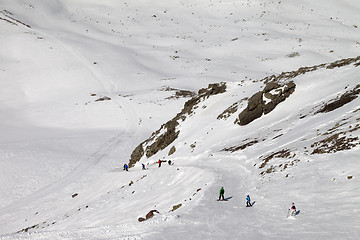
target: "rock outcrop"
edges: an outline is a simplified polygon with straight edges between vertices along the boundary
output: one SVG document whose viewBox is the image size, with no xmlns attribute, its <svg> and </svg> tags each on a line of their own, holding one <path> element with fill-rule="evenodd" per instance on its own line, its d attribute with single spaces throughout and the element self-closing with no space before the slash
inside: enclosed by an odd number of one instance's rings
<svg viewBox="0 0 360 240">
<path fill-rule="evenodd" d="M 164 149 L 172 143 L 178 136 L 180 132 L 176 128 L 180 121 L 185 121 L 186 117 L 192 114 L 194 110 L 201 101 L 213 95 L 222 93 L 226 91 L 226 83 L 217 83 L 215 84 L 209 84 L 208 88 L 203 88 L 198 91 L 198 95 L 192 98 L 185 103 L 183 108 L 181 112 L 177 114 L 174 118 L 169 121 L 161 126 L 159 130 L 155 131 L 150 138 L 146 140 L 137 146 L 132 153 L 130 158 L 129 167 L 131 167 L 145 155 L 148 159 L 159 151 Z"/>
<path fill-rule="evenodd" d="M 145 218 L 142 217 L 138 218 L 138 221 L 141 222 L 145 221 L 153 217 L 154 217 L 154 213 L 156 213 L 161 214 L 156 210 L 152 210 L 147 213 Z"/>
<path fill-rule="evenodd" d="M 292 94 L 295 90 L 296 85 L 292 81 L 283 85 L 279 83 L 273 81 L 267 83 L 263 91 L 259 91 L 249 98 L 247 107 L 241 112 L 235 122 L 240 125 L 246 125 L 258 118 L 260 118 L 263 114 L 267 114 L 273 110 L 278 104 L 282 102 Z"/>
</svg>

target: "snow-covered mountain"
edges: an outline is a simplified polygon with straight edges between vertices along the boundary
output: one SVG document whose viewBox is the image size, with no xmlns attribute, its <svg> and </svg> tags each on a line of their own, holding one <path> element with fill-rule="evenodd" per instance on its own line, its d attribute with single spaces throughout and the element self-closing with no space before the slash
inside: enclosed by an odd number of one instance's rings
<svg viewBox="0 0 360 240">
<path fill-rule="evenodd" d="M 360 231 L 359 209 L 360 191 L 359 140 L 360 132 L 360 80 L 359 3 L 354 0 L 325 1 L 217 0 L 180 1 L 50 0 L 46 1 L 24 0 L 14 1 L 2 0 L 0 12 L 0 113 L 0 239 L 280 239 L 356 239 Z M 296 218 L 286 218 L 292 201 L 301 212 Z M 225 188 L 226 203 L 216 201 L 221 187 Z M 245 198 L 249 193 L 255 203 L 252 208 L 245 208 Z M 122 171 L 125 163 L 130 165 L 129 172 Z M 156 162 L 160 159 L 164 161 L 160 168 Z M 148 170 L 140 169 L 143 163 Z"/>
</svg>

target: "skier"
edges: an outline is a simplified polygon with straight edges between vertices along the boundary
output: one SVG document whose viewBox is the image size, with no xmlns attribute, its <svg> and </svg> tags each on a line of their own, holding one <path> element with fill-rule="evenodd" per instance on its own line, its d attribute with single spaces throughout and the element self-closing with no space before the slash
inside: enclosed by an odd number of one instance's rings
<svg viewBox="0 0 360 240">
<path fill-rule="evenodd" d="M 162 162 L 159 158 L 158 164 L 160 165 L 158 166 L 160 169 L 161 165 L 161 161 Z"/>
<path fill-rule="evenodd" d="M 129 165 L 125 164 L 124 165 L 123 171 L 124 170 L 128 171 L 128 166 Z"/>
<path fill-rule="evenodd" d="M 142 162 L 142 170 L 146 170 L 145 166 Z"/>
<path fill-rule="evenodd" d="M 219 194 L 219 198 L 218 200 L 219 202 L 222 197 L 222 200 L 226 200 L 224 198 L 224 192 L 225 192 L 223 187 L 221 187 Z"/>
<path fill-rule="evenodd" d="M 246 205 L 246 207 L 252 207 L 251 200 L 250 201 L 250 197 L 251 196 L 247 195 L 246 200 L 247 200 Z"/>
<path fill-rule="evenodd" d="M 171 160 L 168 160 L 168 164 L 171 165 Z"/>
<path fill-rule="evenodd" d="M 292 205 L 290 209 L 291 209 L 291 213 L 290 214 L 291 216 L 295 216 L 296 214 L 296 208 L 293 202 Z"/>
</svg>

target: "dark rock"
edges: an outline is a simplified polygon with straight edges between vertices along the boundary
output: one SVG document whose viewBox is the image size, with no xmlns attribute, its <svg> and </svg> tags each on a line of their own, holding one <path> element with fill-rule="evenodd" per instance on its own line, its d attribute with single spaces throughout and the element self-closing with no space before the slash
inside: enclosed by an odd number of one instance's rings
<svg viewBox="0 0 360 240">
<path fill-rule="evenodd" d="M 270 91 L 279 87 L 281 86 L 277 83 L 273 81 L 274 82 L 271 82 L 267 83 L 267 84 L 264 89 L 263 92 L 266 93 L 270 92 Z"/>
<path fill-rule="evenodd" d="M 246 125 L 250 123 L 256 119 L 261 117 L 263 114 L 267 114 L 271 112 L 278 104 L 282 102 L 294 92 L 296 85 L 292 81 L 286 84 L 285 86 L 275 82 L 271 81 L 272 82 L 268 82 L 263 91 L 258 92 L 254 94 L 250 99 L 249 97 L 247 108 L 242 111 L 239 115 L 237 120 L 234 122 L 240 125 Z M 263 100 L 263 96 L 264 96 L 272 101 L 265 104 Z M 276 95 L 269 92 L 274 90 L 278 93 Z M 281 90 L 282 87 L 284 87 L 284 91 Z"/>
<path fill-rule="evenodd" d="M 337 67 L 342 67 L 358 61 L 360 60 L 360 56 L 359 56 L 355 58 L 352 58 L 342 59 L 334 62 L 330 64 L 325 68 L 329 69 L 333 69 Z"/>
<path fill-rule="evenodd" d="M 146 214 L 146 220 L 147 220 L 153 217 L 154 216 L 154 212 L 155 213 L 161 214 L 156 210 L 152 210 L 150 211 L 148 212 L 150 213 Z"/>
<path fill-rule="evenodd" d="M 247 109 L 246 109 L 239 114 L 238 118 L 239 122 L 238 124 L 241 125 L 246 125 L 253 121 L 254 120 L 262 116 L 263 112 L 263 108 L 262 105 L 257 105 L 256 108 L 250 111 Z"/>
<path fill-rule="evenodd" d="M 271 100 L 275 100 L 277 96 L 279 96 L 281 94 L 281 90 L 280 93 L 279 91 L 277 95 L 276 95 L 269 93 L 270 92 L 264 93 L 264 97 L 266 97 L 266 98 Z"/>
<path fill-rule="evenodd" d="M 145 151 L 144 150 L 142 144 L 144 143 L 141 143 L 141 144 L 137 146 L 134 150 L 131 155 L 131 158 L 129 164 L 130 167 L 134 165 L 135 163 L 139 161 L 144 154 Z"/>
<path fill-rule="evenodd" d="M 159 151 L 164 149 L 169 145 L 176 139 L 180 132 L 181 131 L 176 131 L 176 127 L 179 123 L 177 121 L 171 120 L 165 124 L 166 132 L 161 135 L 157 138 L 156 139 L 154 143 L 149 146 L 146 147 L 146 154 L 147 158 L 151 157 Z"/>
<path fill-rule="evenodd" d="M 326 104 L 318 111 L 315 113 L 324 113 L 329 112 L 341 107 L 357 98 L 360 93 L 360 85 L 358 85 L 352 90 L 347 92 L 340 96 L 340 98 L 332 101 L 332 102 Z"/>
<path fill-rule="evenodd" d="M 111 100 L 111 98 L 106 96 L 102 96 L 104 97 L 101 97 L 94 101 L 97 102 L 102 101 L 106 101 Z"/>
<path fill-rule="evenodd" d="M 276 103 L 273 101 L 270 102 L 264 106 L 263 110 L 264 112 L 264 114 L 268 114 L 270 112 L 276 107 Z"/>
<path fill-rule="evenodd" d="M 225 92 L 226 90 L 226 84 L 224 83 L 216 83 L 212 84 L 209 84 L 207 88 L 200 89 L 198 92 L 199 95 L 206 95 L 208 97 L 212 95 L 214 95 Z"/>
<path fill-rule="evenodd" d="M 173 209 L 169 211 L 171 212 L 176 210 L 182 206 L 181 202 L 180 204 L 173 206 Z"/>
<path fill-rule="evenodd" d="M 243 150 L 259 142 L 257 139 L 249 141 L 248 140 L 248 139 L 245 140 L 248 141 L 238 146 L 228 147 L 230 148 L 225 148 L 221 151 L 227 151 L 234 152 L 239 150 Z"/>
<path fill-rule="evenodd" d="M 176 149 L 175 146 L 172 146 L 170 150 L 169 151 L 168 156 L 169 156 L 175 153 Z"/>
<path fill-rule="evenodd" d="M 251 111 L 258 107 L 258 106 L 263 104 L 262 96 L 262 92 L 261 91 L 254 94 L 250 99 L 249 97 L 247 109 L 250 111 Z"/>
</svg>

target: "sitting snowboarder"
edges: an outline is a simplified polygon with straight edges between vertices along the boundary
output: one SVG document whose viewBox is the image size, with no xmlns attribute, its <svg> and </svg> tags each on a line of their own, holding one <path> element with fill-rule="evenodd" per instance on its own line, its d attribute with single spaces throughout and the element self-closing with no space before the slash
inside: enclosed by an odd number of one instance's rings
<svg viewBox="0 0 360 240">
<path fill-rule="evenodd" d="M 222 186 L 219 193 L 219 197 L 218 201 L 220 201 L 222 197 L 222 201 L 223 200 L 225 200 L 224 197 L 224 192 L 225 192 L 223 187 Z"/>
<path fill-rule="evenodd" d="M 290 215 L 293 216 L 297 215 L 296 214 L 296 208 L 293 202 L 292 205 L 290 209 L 291 211 Z"/>
<path fill-rule="evenodd" d="M 246 200 L 247 200 L 246 205 L 246 207 L 252 207 L 251 200 L 250 201 L 250 197 L 251 196 L 247 195 Z"/>
</svg>

